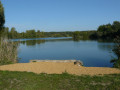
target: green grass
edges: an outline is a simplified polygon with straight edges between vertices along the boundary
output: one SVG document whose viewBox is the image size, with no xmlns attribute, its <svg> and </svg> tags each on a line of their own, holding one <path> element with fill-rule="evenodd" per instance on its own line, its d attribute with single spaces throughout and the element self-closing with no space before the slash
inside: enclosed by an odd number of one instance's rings
<svg viewBox="0 0 120 90">
<path fill-rule="evenodd" d="M 4 71 L 0 71 L 0 90 L 120 90 L 120 74 L 107 75 L 101 76 L 88 76 L 84 75 L 80 76 L 71 75 L 66 73 L 60 74 L 46 74 L 44 73 L 40 74 L 36 74 L 29 72 L 18 72 Z"/>
</svg>

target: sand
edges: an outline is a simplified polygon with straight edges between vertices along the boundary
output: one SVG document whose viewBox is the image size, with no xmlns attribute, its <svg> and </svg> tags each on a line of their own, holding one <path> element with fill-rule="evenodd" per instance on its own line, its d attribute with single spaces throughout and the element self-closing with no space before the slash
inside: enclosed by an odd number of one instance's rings
<svg viewBox="0 0 120 90">
<path fill-rule="evenodd" d="M 20 71 L 33 72 L 38 74 L 40 73 L 55 74 L 61 74 L 66 71 L 67 72 L 70 74 L 81 75 L 97 75 L 112 74 L 116 74 L 120 73 L 120 70 L 115 68 L 101 67 L 85 67 L 76 65 L 75 66 L 73 62 L 33 62 L 31 63 L 19 63 L 7 65 L 0 66 L 0 70 L 16 71 Z"/>
</svg>

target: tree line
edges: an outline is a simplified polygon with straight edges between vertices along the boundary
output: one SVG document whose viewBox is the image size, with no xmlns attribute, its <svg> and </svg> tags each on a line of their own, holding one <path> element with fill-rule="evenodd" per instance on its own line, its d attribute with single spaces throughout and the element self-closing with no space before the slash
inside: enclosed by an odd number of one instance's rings
<svg viewBox="0 0 120 90">
<path fill-rule="evenodd" d="M 118 21 L 114 21 L 111 25 L 110 23 L 105 25 L 100 25 L 98 28 L 96 33 L 95 33 L 90 37 L 95 38 L 109 39 L 113 39 L 117 37 L 118 36 L 120 36 L 120 22 Z"/>
<path fill-rule="evenodd" d="M 33 29 L 34 30 L 26 30 L 26 32 L 20 32 L 22 33 L 17 32 L 17 31 L 13 26 L 10 30 L 8 29 L 10 28 L 6 27 L 5 26 L 4 31 L 2 35 L 6 36 L 7 38 L 12 39 L 25 38 L 37 38 L 50 37 L 72 37 L 72 32 L 45 32 L 38 30 L 37 31 Z"/>
<path fill-rule="evenodd" d="M 100 25 L 97 30 L 98 31 L 75 31 L 73 34 L 73 39 L 77 40 L 85 38 L 92 39 L 113 39 L 117 37 L 115 36 L 120 36 L 120 22 L 118 21 L 114 21 L 111 25 L 110 23 L 105 25 Z"/>
<path fill-rule="evenodd" d="M 113 24 L 100 25 L 97 30 L 96 32 L 96 30 L 86 31 L 79 31 L 71 32 L 73 31 L 61 32 L 45 32 L 38 30 L 37 31 L 33 29 L 31 30 L 26 30 L 26 32 L 20 32 L 22 33 L 16 32 L 18 31 L 14 28 L 16 27 L 12 27 L 10 30 L 8 27 L 3 27 L 4 32 L 3 32 L 2 36 L 3 35 L 11 39 L 22 38 L 35 38 L 50 37 L 74 37 L 72 38 L 76 40 L 83 39 L 113 39 L 117 36 L 120 36 L 120 22 L 118 21 L 114 21 Z"/>
<path fill-rule="evenodd" d="M 9 30 L 8 26 L 7 28 L 6 26 L 4 29 L 3 35 L 10 39 L 14 39 L 23 38 L 36 38 L 43 37 L 44 33 L 45 32 L 40 32 L 40 30 L 37 31 L 37 32 L 34 30 L 26 30 L 26 32 L 22 32 L 22 33 L 17 32 L 16 28 L 14 27 L 13 27 Z"/>
</svg>

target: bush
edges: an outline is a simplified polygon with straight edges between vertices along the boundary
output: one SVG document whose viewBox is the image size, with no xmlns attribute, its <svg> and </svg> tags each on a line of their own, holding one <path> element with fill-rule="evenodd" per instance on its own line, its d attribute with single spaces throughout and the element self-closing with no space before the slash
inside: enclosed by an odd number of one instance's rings
<svg viewBox="0 0 120 90">
<path fill-rule="evenodd" d="M 12 63 L 16 63 L 17 61 L 17 50 L 18 44 L 7 39 L 5 39 L 1 38 L 0 43 L 0 65 L 11 64 Z"/>
<path fill-rule="evenodd" d="M 113 63 L 113 67 L 118 68 L 120 68 L 120 37 L 117 37 L 115 40 L 115 46 L 113 50 L 113 51 L 117 57 L 118 58 L 116 58 L 112 60 L 111 59 L 111 63 Z"/>
</svg>

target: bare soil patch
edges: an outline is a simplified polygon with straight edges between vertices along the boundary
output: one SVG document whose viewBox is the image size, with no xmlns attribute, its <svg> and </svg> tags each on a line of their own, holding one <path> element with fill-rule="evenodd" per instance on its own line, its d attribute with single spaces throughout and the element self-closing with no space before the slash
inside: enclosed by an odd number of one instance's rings
<svg viewBox="0 0 120 90">
<path fill-rule="evenodd" d="M 68 72 L 69 74 L 82 75 L 97 75 L 112 74 L 116 74 L 120 73 L 120 70 L 115 68 L 101 67 L 85 67 L 76 65 L 75 66 L 73 62 L 34 62 L 30 63 L 19 63 L 7 65 L 0 66 L 0 70 L 16 71 L 24 71 L 29 72 L 40 73 L 55 74 L 62 74 L 64 72 Z"/>
</svg>

